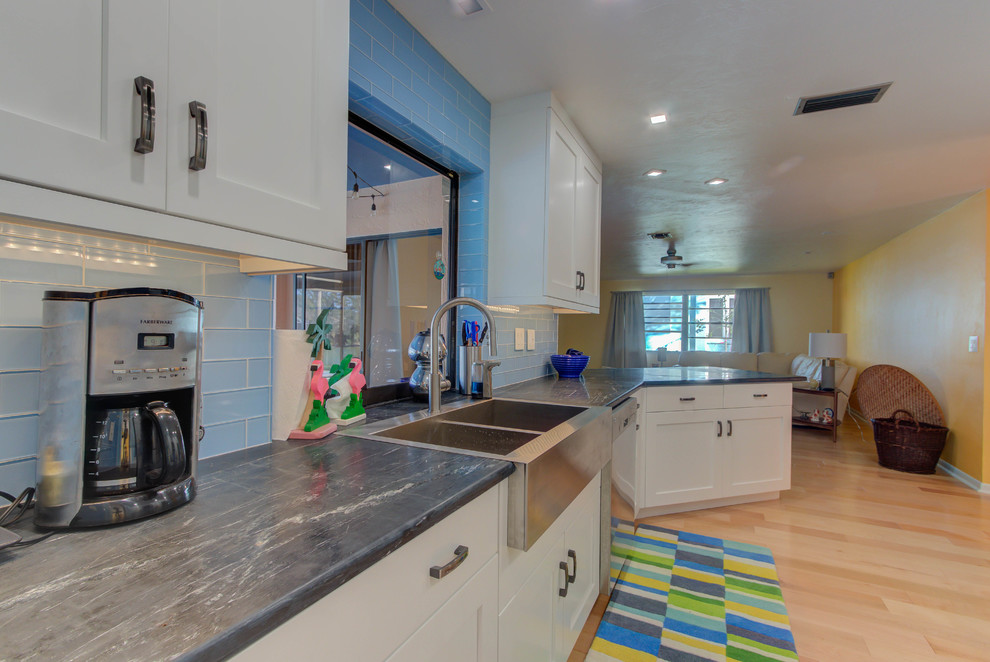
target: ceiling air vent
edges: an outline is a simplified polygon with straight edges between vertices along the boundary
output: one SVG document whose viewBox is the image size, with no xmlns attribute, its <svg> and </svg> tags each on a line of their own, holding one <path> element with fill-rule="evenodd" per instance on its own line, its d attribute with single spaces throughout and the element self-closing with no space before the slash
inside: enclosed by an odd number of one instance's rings
<svg viewBox="0 0 990 662">
<path fill-rule="evenodd" d="M 486 11 L 490 11 L 486 3 L 481 0 L 450 0 L 452 9 L 454 13 L 462 17 L 472 16 Z"/>
<path fill-rule="evenodd" d="M 816 112 L 866 104 L 875 103 L 883 96 L 887 89 L 891 86 L 892 82 L 836 93 L 811 97 L 801 97 L 793 115 L 806 114 Z"/>
</svg>

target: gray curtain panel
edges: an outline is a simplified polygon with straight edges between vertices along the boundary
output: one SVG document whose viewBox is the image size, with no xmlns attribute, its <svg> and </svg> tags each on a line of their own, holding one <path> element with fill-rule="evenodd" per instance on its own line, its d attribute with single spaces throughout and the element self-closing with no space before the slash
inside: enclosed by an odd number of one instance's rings
<svg viewBox="0 0 990 662">
<path fill-rule="evenodd" d="M 369 282 L 369 300 L 367 359 L 364 363 L 364 371 L 369 387 L 402 381 L 403 373 L 402 357 L 406 354 L 401 339 L 401 321 L 398 258 L 395 237 L 367 242 L 367 251 Z"/>
<path fill-rule="evenodd" d="M 769 288 L 749 288 L 735 290 L 734 318 L 732 336 L 732 352 L 772 352 L 771 318 Z"/>
<path fill-rule="evenodd" d="M 603 366 L 617 368 L 645 368 L 646 362 L 644 309 L 642 292 L 612 292 L 602 362 Z"/>
</svg>

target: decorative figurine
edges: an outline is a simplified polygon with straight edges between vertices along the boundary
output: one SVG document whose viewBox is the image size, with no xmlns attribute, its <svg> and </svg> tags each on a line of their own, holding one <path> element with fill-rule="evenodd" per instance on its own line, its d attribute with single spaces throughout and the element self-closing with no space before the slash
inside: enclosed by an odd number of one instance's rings
<svg viewBox="0 0 990 662">
<path fill-rule="evenodd" d="M 331 390 L 331 395 L 326 404 L 329 418 L 339 426 L 347 426 L 366 419 L 361 390 L 366 386 L 366 377 L 361 373 L 362 361 L 347 354 L 340 363 L 331 366 L 330 371 L 329 383 Z"/>
<path fill-rule="evenodd" d="M 337 430 L 337 424 L 333 423 L 326 407 L 327 394 L 330 390 L 330 383 L 323 375 L 323 362 L 318 358 L 321 354 L 321 350 L 332 350 L 330 341 L 332 325 L 325 320 L 331 308 L 326 308 L 321 312 L 316 321 L 307 328 L 307 342 L 313 343 L 312 356 L 313 360 L 310 366 L 311 375 L 310 386 L 310 398 L 299 427 L 289 433 L 288 439 L 319 439 L 329 435 Z"/>
</svg>

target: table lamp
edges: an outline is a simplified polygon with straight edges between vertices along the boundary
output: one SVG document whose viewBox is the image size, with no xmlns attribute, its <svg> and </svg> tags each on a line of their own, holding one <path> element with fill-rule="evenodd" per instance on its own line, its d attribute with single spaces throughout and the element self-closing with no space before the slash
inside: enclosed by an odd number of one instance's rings
<svg viewBox="0 0 990 662">
<path fill-rule="evenodd" d="M 847 334 L 843 333 L 809 333 L 809 356 L 823 359 L 821 374 L 820 391 L 835 391 L 835 372 L 832 360 L 845 358 L 847 345 Z"/>
</svg>

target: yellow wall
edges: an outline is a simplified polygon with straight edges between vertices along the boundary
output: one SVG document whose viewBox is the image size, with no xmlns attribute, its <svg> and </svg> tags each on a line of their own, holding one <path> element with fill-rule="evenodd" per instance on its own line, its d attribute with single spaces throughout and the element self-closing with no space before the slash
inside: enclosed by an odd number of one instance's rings
<svg viewBox="0 0 990 662">
<path fill-rule="evenodd" d="M 602 281 L 600 315 L 567 314 L 558 316 L 558 348 L 561 353 L 571 346 L 580 349 L 591 356 L 589 367 L 600 367 L 612 291 L 713 290 L 764 287 L 770 287 L 773 349 L 778 352 L 807 353 L 809 332 L 823 332 L 832 328 L 833 286 L 825 273 L 792 273 L 742 276 L 682 276 L 620 281 Z"/>
<path fill-rule="evenodd" d="M 988 206 L 986 190 L 898 237 L 835 273 L 835 330 L 848 334 L 848 361 L 861 371 L 872 364 L 894 364 L 914 374 L 933 392 L 945 412 L 950 433 L 943 459 L 980 481 L 989 474 L 984 456 L 985 360 L 984 348 L 987 304 L 986 282 Z M 980 347 L 978 353 L 968 353 L 968 336 L 979 335 Z"/>
</svg>

